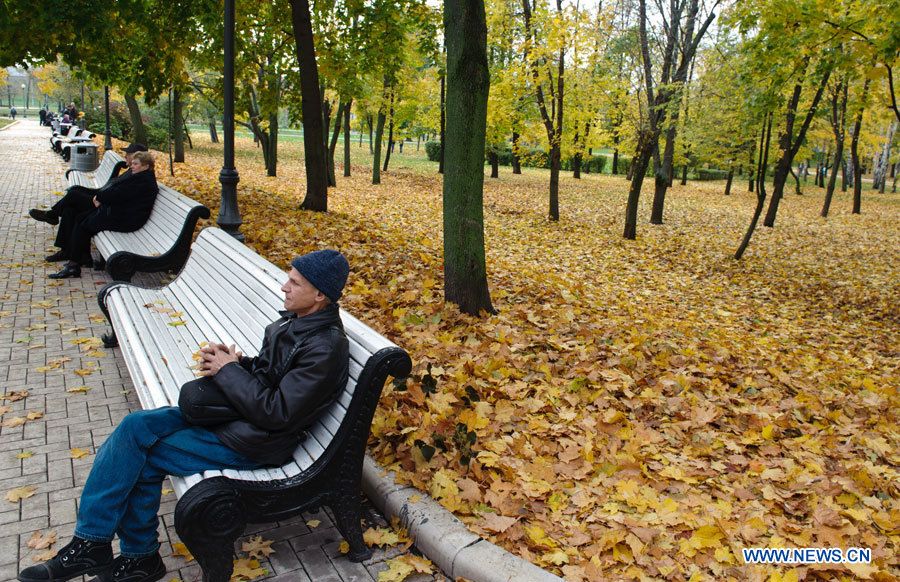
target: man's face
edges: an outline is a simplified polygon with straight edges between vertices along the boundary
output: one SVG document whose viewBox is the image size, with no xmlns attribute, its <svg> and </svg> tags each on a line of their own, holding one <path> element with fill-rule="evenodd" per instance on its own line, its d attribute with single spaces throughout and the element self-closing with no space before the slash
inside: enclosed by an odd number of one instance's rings
<svg viewBox="0 0 900 582">
<path fill-rule="evenodd" d="M 126 152 L 125 157 L 126 164 L 130 169 L 133 156 L 133 153 L 130 153 Z"/>
<path fill-rule="evenodd" d="M 283 285 L 281 289 L 285 294 L 284 306 L 286 310 L 301 316 L 315 312 L 326 304 L 327 298 L 320 292 L 293 267 L 289 274 L 288 281 Z"/>
</svg>

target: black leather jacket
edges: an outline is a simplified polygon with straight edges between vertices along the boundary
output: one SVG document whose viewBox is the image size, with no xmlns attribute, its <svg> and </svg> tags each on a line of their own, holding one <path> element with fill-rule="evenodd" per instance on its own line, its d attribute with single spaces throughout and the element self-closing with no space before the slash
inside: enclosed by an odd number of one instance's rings
<svg viewBox="0 0 900 582">
<path fill-rule="evenodd" d="M 229 402 L 245 418 L 224 424 L 213 429 L 220 441 L 249 458 L 270 465 L 281 465 L 290 459 L 300 440 L 300 436 L 330 404 L 338 398 L 348 379 L 349 367 L 349 343 L 344 333 L 337 305 L 333 304 L 315 313 L 301 318 L 289 312 L 282 312 L 282 317 L 267 327 L 259 356 L 224 365 L 213 378 Z"/>
</svg>

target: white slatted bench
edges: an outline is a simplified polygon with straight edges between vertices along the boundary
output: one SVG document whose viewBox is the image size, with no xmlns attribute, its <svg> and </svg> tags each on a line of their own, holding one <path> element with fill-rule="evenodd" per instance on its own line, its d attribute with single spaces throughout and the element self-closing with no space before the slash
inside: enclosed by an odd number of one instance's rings
<svg viewBox="0 0 900 582">
<path fill-rule="evenodd" d="M 86 172 L 72 169 L 68 169 L 65 174 L 70 186 L 78 185 L 89 188 L 99 188 L 126 168 L 126 163 L 124 159 L 112 150 L 106 150 L 99 166 L 94 172 Z"/>
<path fill-rule="evenodd" d="M 375 408 L 388 376 L 405 377 L 412 367 L 407 353 L 342 309 L 341 316 L 350 344 L 349 380 L 338 400 L 313 424 L 286 465 L 249 471 L 211 471 L 171 480 L 179 499 L 175 513 L 176 531 L 204 569 L 204 580 L 227 581 L 231 575 L 233 545 L 248 523 L 271 523 L 324 505 L 332 508 L 337 526 L 350 545 L 349 558 L 358 562 L 371 556 L 363 541 L 360 524 L 360 483 L 364 453 Z M 262 342 L 266 325 L 277 319 L 284 303 L 281 288 L 288 275 L 220 229 L 206 227 L 194 243 L 189 260 L 177 278 L 165 287 L 151 290 L 115 281 L 102 289 L 97 300 L 113 327 L 113 334 L 103 338 L 110 345 L 119 345 L 143 409 L 177 405 L 180 386 L 194 378 L 192 356 L 204 341 L 234 344 L 249 357 L 256 354 Z M 185 325 L 171 326 L 172 318 L 159 310 L 164 307 L 178 311 Z"/>
<path fill-rule="evenodd" d="M 68 142 L 72 139 L 81 136 L 84 131 L 80 128 L 73 128 L 75 129 L 70 129 L 68 135 L 64 135 L 60 132 L 54 131 L 50 139 L 51 149 L 57 153 L 61 153 L 63 144 Z"/>
<path fill-rule="evenodd" d="M 210 217 L 210 210 L 203 205 L 158 182 L 159 191 L 151 215 L 143 227 L 133 232 L 100 231 L 92 240 L 102 257 L 107 271 L 114 280 L 129 281 L 136 272 L 156 272 L 181 269 L 187 259 L 194 230 L 198 221 Z"/>
</svg>

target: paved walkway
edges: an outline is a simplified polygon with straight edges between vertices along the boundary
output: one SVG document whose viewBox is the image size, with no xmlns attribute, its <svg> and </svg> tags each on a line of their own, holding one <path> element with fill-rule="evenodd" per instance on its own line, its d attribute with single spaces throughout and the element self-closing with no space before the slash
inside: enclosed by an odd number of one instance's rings
<svg viewBox="0 0 900 582">
<path fill-rule="evenodd" d="M 100 348 L 93 343 L 108 329 L 95 300 L 98 287 L 110 281 L 105 273 L 84 269 L 82 278 L 54 281 L 46 277 L 60 267 L 42 260 L 51 252 L 54 228 L 27 218 L 28 208 L 51 204 L 65 187 L 64 172 L 67 166 L 49 147 L 50 130 L 28 119 L 0 131 L 0 361 L 8 364 L 0 369 L 0 395 L 28 391 L 25 398 L 0 401 L 3 422 L 0 431 L 0 580 L 14 580 L 18 571 L 34 563 L 45 550 L 28 546 L 34 535 L 51 536 L 54 531 L 57 539 L 51 555 L 69 540 L 74 529 L 78 500 L 98 446 L 128 412 L 140 408 L 120 351 Z M 237 544 L 256 534 L 270 541 L 275 552 L 259 565 L 269 573 L 258 580 L 334 582 L 373 581 L 387 566 L 384 561 L 402 554 L 400 549 L 377 550 L 371 561 L 356 565 L 339 553 L 340 536 L 326 511 L 256 528 Z M 165 580 L 200 580 L 199 566 L 172 552 L 178 540 L 174 528 L 175 495 L 169 492 L 161 504 L 161 551 L 169 571 Z M 33 488 L 33 494 L 15 503 L 7 499 L 8 493 L 19 488 Z M 369 524 L 385 526 L 383 518 L 369 509 Z M 418 575 L 408 581 L 445 580 L 444 576 Z"/>
</svg>

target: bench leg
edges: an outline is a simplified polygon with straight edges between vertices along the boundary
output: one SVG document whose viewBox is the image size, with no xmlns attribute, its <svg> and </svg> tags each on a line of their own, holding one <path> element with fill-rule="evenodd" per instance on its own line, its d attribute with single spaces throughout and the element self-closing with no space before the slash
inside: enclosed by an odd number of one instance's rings
<svg viewBox="0 0 900 582">
<path fill-rule="evenodd" d="M 234 543 L 243 532 L 246 525 L 244 507 L 237 493 L 220 479 L 208 479 L 191 488 L 179 501 L 176 507 L 175 522 L 177 534 L 203 569 L 203 582 L 229 582 L 233 571 Z"/>
<path fill-rule="evenodd" d="M 348 558 L 354 562 L 361 562 L 371 558 L 372 552 L 366 545 L 363 539 L 361 524 L 361 505 L 359 493 L 344 496 L 331 505 L 337 527 L 349 545 Z"/>
</svg>

